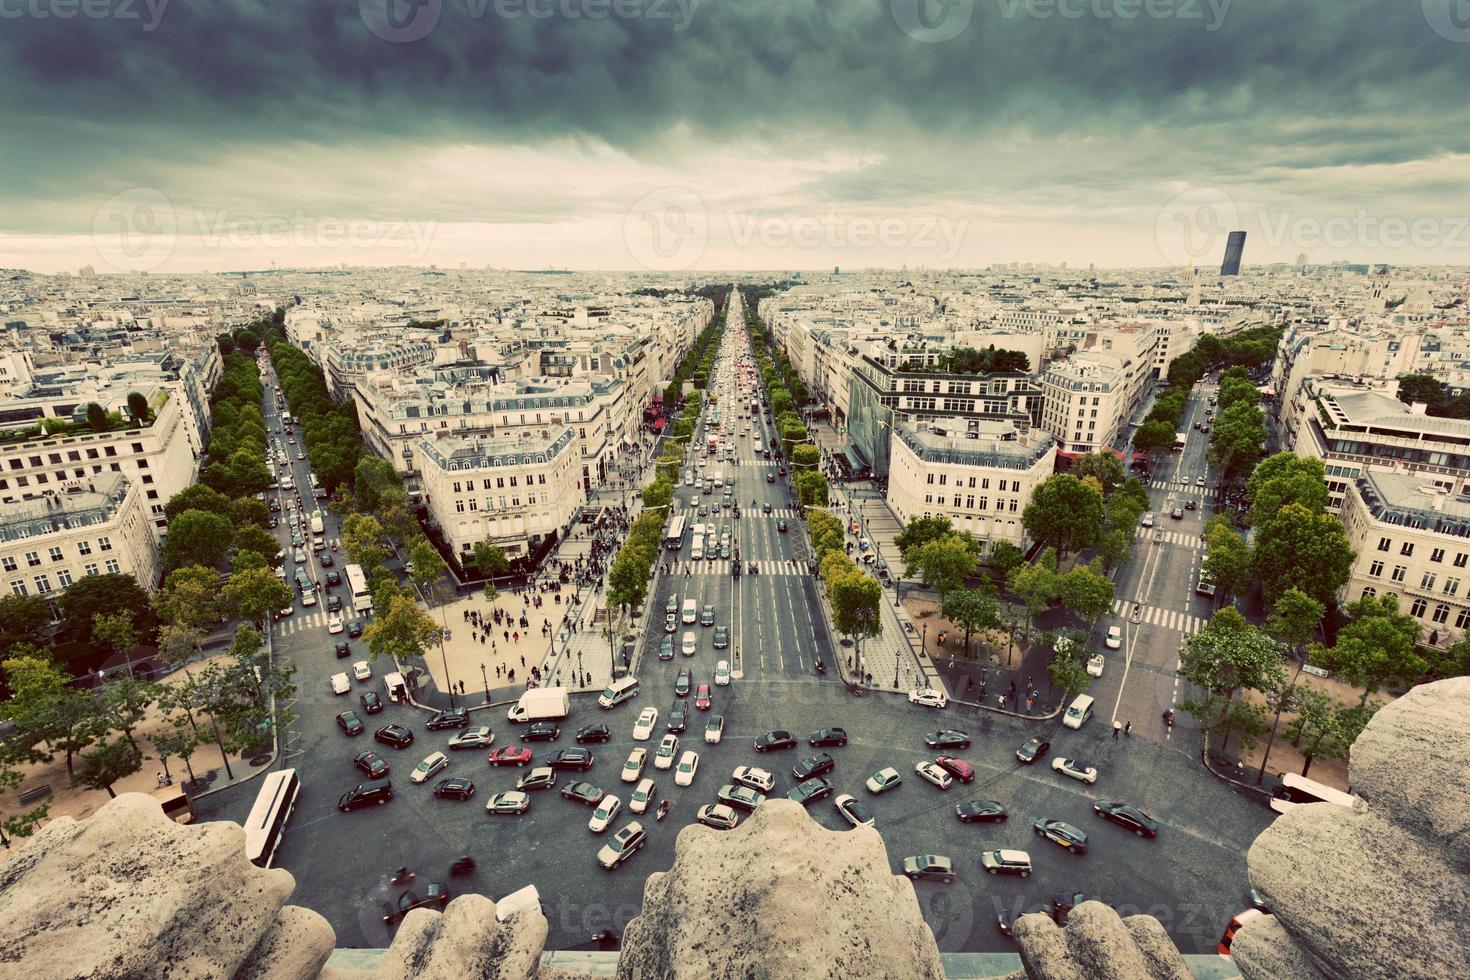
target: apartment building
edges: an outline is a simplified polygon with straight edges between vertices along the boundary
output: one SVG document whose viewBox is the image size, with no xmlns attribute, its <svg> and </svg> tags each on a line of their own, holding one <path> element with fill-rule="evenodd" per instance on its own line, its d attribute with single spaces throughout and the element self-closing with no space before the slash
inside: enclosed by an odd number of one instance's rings
<svg viewBox="0 0 1470 980">
<path fill-rule="evenodd" d="M 954 430 L 937 423 L 900 424 L 892 444 L 887 501 L 903 523 L 915 517 L 946 516 L 958 530 L 968 531 L 988 549 L 1001 540 L 1024 549 L 1028 541 L 1020 517 L 1036 485 L 1055 473 L 1056 440 L 1044 430 L 1007 422 L 983 420 L 976 426 Z"/>
<path fill-rule="evenodd" d="M 576 451 L 577 437 L 572 427 L 564 425 L 543 434 L 526 431 L 489 438 L 438 437 L 418 440 L 414 445 L 425 505 L 431 522 L 457 556 L 471 555 L 475 543 L 488 540 L 499 546 L 513 559 L 533 554 L 544 541 L 563 534 L 586 499 Z"/>
<path fill-rule="evenodd" d="M 90 575 L 132 574 L 142 587 L 152 590 L 159 574 L 158 546 L 140 485 L 121 473 L 107 471 L 83 480 L 79 486 L 68 490 L 52 489 L 27 499 L 0 502 L 0 569 L 12 595 L 56 599 L 75 582 Z"/>
<path fill-rule="evenodd" d="M 1152 349 L 1146 356 L 1102 350 L 1087 351 L 1049 365 L 1041 380 L 1044 404 L 1040 423 L 1057 438 L 1059 450 L 1071 454 L 1085 454 L 1112 447 L 1127 430 L 1130 419 L 1141 403 L 1153 372 Z"/>
<path fill-rule="evenodd" d="M 1357 558 L 1340 598 L 1344 604 L 1371 595 L 1397 595 L 1399 611 L 1419 620 L 1422 641 L 1434 646 L 1449 646 L 1464 638 L 1470 625 L 1470 494 L 1452 492 L 1419 475 L 1368 467 L 1349 482 L 1341 514 Z"/>
</svg>

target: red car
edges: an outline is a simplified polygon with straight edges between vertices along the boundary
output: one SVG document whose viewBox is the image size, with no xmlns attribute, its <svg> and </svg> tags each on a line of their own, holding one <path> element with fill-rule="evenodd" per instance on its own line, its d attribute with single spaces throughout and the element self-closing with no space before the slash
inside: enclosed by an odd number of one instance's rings
<svg viewBox="0 0 1470 980">
<path fill-rule="evenodd" d="M 490 753 L 488 757 L 489 764 L 493 766 L 503 766 L 508 765 L 525 766 L 532 760 L 532 750 L 521 746 L 505 746 Z"/>
<path fill-rule="evenodd" d="M 936 758 L 935 763 L 963 783 L 971 783 L 975 777 L 975 770 L 973 766 L 962 759 L 941 755 Z"/>
<path fill-rule="evenodd" d="M 711 706 L 711 697 L 709 683 L 700 683 L 696 690 L 695 705 L 698 710 L 708 710 Z"/>
</svg>

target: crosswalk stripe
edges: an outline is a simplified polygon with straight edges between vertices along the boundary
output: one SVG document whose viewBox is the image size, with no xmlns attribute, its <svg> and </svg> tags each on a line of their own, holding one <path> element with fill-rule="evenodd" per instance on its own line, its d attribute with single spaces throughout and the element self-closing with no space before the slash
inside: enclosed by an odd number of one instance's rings
<svg viewBox="0 0 1470 980">
<path fill-rule="evenodd" d="M 1204 627 L 1207 621 L 1197 616 L 1175 610 L 1168 610 L 1157 607 L 1145 606 L 1142 611 L 1141 622 L 1189 635 L 1200 632 Z M 1131 615 L 1132 604 L 1123 599 L 1113 601 L 1113 612 L 1117 617 L 1126 618 Z"/>
</svg>

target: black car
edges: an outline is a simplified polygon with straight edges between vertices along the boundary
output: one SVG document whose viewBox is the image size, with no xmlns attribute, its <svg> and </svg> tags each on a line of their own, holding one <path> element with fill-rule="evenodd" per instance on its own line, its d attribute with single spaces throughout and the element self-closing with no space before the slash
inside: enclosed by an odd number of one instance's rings
<svg viewBox="0 0 1470 980">
<path fill-rule="evenodd" d="M 350 645 L 344 641 L 338 641 L 335 645 L 335 654 L 338 659 L 346 658 L 350 656 Z"/>
<path fill-rule="evenodd" d="M 926 745 L 931 748 L 968 748 L 972 743 L 967 733 L 955 730 L 941 730 L 925 736 Z"/>
<path fill-rule="evenodd" d="M 329 612 L 340 612 L 343 606 L 341 598 L 335 594 L 328 597 L 326 605 Z"/>
<path fill-rule="evenodd" d="M 1045 756 L 1050 750 L 1050 742 L 1038 736 L 1034 736 L 1026 741 L 1015 753 L 1017 760 L 1023 764 L 1030 764 Z"/>
<path fill-rule="evenodd" d="M 787 793 L 787 798 L 804 806 L 808 806 L 814 801 L 828 797 L 833 791 L 833 785 L 826 779 L 821 776 L 803 781 Z"/>
<path fill-rule="evenodd" d="M 521 742 L 545 741 L 554 741 L 558 739 L 560 734 L 560 726 L 553 722 L 534 722 L 521 732 L 520 738 Z"/>
<path fill-rule="evenodd" d="M 690 692 L 692 685 L 692 673 L 690 669 L 686 667 L 681 669 L 676 677 L 675 686 L 675 695 L 680 698 L 687 697 Z"/>
<path fill-rule="evenodd" d="M 671 661 L 674 657 L 674 643 L 671 635 L 663 635 L 660 640 L 658 656 L 659 660 L 664 661 Z"/>
<path fill-rule="evenodd" d="M 585 781 L 575 781 L 560 788 L 559 793 L 564 798 L 591 807 L 597 806 L 605 794 L 603 790 Z"/>
<path fill-rule="evenodd" d="M 366 751 L 357 755 L 354 759 L 354 765 L 371 779 L 379 779 L 387 777 L 390 771 L 389 765 L 373 751 Z"/>
<path fill-rule="evenodd" d="M 354 638 L 361 637 L 363 629 L 361 622 L 357 620 L 353 620 L 348 623 L 347 630 L 349 636 Z"/>
<path fill-rule="evenodd" d="M 326 583 L 329 588 L 337 586 L 341 584 L 340 576 L 338 572 L 334 570 L 327 572 L 326 579 Z"/>
<path fill-rule="evenodd" d="M 341 796 L 338 805 L 339 811 L 346 812 L 371 806 L 384 804 L 393 798 L 392 783 L 384 783 L 359 785 Z"/>
<path fill-rule="evenodd" d="M 594 756 L 589 750 L 582 748 L 561 749 L 551 757 L 548 763 L 553 769 L 559 769 L 586 771 L 592 767 L 594 760 Z"/>
<path fill-rule="evenodd" d="M 431 716 L 426 723 L 426 728 L 432 731 L 437 730 L 461 728 L 467 727 L 469 723 L 469 713 L 467 708 L 460 707 L 440 711 Z"/>
<path fill-rule="evenodd" d="M 345 734 L 352 736 L 360 734 L 364 731 L 365 727 L 354 711 L 349 710 L 339 713 L 336 717 L 336 722 Z"/>
<path fill-rule="evenodd" d="M 844 728 L 832 727 L 823 729 L 810 735 L 808 739 L 809 745 L 814 747 L 845 746 L 848 740 L 848 736 Z"/>
<path fill-rule="evenodd" d="M 581 728 L 576 735 L 576 743 L 581 744 L 603 743 L 610 740 L 610 728 L 604 724 L 593 724 Z"/>
<path fill-rule="evenodd" d="M 792 748 L 796 746 L 797 740 L 789 731 L 775 730 L 760 735 L 754 741 L 754 749 L 758 752 L 774 751 Z"/>
<path fill-rule="evenodd" d="M 1104 800 L 1095 800 L 1092 804 L 1092 810 L 1098 817 L 1109 820 L 1142 837 L 1153 838 L 1158 837 L 1159 825 L 1153 818 L 1139 808 L 1128 804 Z"/>
<path fill-rule="evenodd" d="M 676 701 L 673 705 L 668 716 L 666 726 L 668 732 L 680 733 L 685 731 L 687 726 L 687 715 L 688 709 L 685 701 Z"/>
<path fill-rule="evenodd" d="M 406 748 L 412 744 L 414 740 L 413 732 L 403 726 L 396 724 L 390 724 L 374 732 L 374 740 L 398 749 Z"/>
<path fill-rule="evenodd" d="M 1087 850 L 1087 835 L 1079 829 L 1063 821 L 1049 818 L 1043 818 L 1033 822 L 1033 829 L 1037 836 L 1052 841 L 1076 854 L 1084 854 Z"/>
<path fill-rule="evenodd" d="M 434 790 L 435 798 L 465 800 L 471 799 L 475 792 L 475 785 L 472 780 L 464 777 L 452 777 L 439 781 Z"/>
<path fill-rule="evenodd" d="M 835 766 L 835 762 L 830 754 L 824 752 L 815 756 L 803 759 L 792 769 L 792 775 L 799 783 L 831 771 Z"/>
<path fill-rule="evenodd" d="M 330 567 L 334 565 L 334 559 L 330 553 L 323 553 L 320 557 L 320 564 L 324 567 Z"/>
<path fill-rule="evenodd" d="M 366 713 L 373 714 L 381 712 L 384 708 L 380 695 L 376 692 L 369 691 L 362 694 L 359 699 Z"/>
<path fill-rule="evenodd" d="M 975 799 L 955 805 L 955 813 L 960 823 L 986 822 L 1005 822 L 1008 818 L 1008 812 L 1004 806 L 998 802 L 980 799 Z"/>
</svg>

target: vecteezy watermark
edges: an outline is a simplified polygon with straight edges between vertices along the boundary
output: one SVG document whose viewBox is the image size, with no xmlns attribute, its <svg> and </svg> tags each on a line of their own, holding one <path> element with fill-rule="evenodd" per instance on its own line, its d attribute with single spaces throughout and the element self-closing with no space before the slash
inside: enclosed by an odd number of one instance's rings
<svg viewBox="0 0 1470 980">
<path fill-rule="evenodd" d="M 1470 43 L 1470 0 L 1421 0 L 1421 7 L 1424 18 L 1429 27 L 1438 35 L 1446 40 L 1456 43 L 1465 44 Z"/>
<path fill-rule="evenodd" d="M 926 43 L 940 43 L 954 39 L 966 30 L 974 13 L 974 0 L 889 0 L 890 13 L 898 27 L 912 39 Z"/>
<path fill-rule="evenodd" d="M 479 21 L 490 17 L 501 20 L 538 20 L 600 21 L 611 19 L 668 22 L 676 32 L 686 31 L 692 22 L 700 0 L 452 0 L 463 5 L 463 12 L 470 20 Z M 444 11 L 444 0 L 359 0 L 360 15 L 370 31 L 381 39 L 394 43 L 409 43 L 423 39 L 438 26 Z"/>
<path fill-rule="evenodd" d="M 624 217 L 623 226 L 624 241 L 634 261 L 644 268 L 667 271 L 676 271 L 691 268 L 702 256 L 709 242 L 709 214 L 702 200 L 694 191 L 681 187 L 671 187 L 656 190 L 643 196 Z"/>
<path fill-rule="evenodd" d="M 1200 21 L 1208 33 L 1218 31 L 1223 25 L 1233 0 L 995 0 L 1004 19 L 1067 20 L 1170 20 L 1184 22 Z"/>
<path fill-rule="evenodd" d="M 1360 208 L 1352 214 L 1323 217 L 1285 211 L 1277 212 L 1259 211 L 1256 217 L 1256 223 L 1268 247 L 1348 249 L 1470 249 L 1470 216 L 1427 216 L 1379 215 Z"/>
<path fill-rule="evenodd" d="M 100 258 L 116 269 L 134 271 L 150 271 L 159 267 L 172 255 L 177 235 L 177 214 L 170 199 L 160 191 L 150 188 L 133 188 L 112 196 L 95 212 L 92 227 L 93 246 Z"/>
<path fill-rule="evenodd" d="M 152 32 L 159 26 L 170 0 L 0 0 L 0 20 L 73 20 L 78 19 L 138 22 L 144 32 Z"/>
<path fill-rule="evenodd" d="M 1191 188 L 1176 195 L 1167 202 L 1157 215 L 1155 227 L 1155 239 L 1161 253 L 1169 265 L 1179 266 L 1205 264 L 1222 256 L 1229 232 L 1240 228 L 1240 214 L 1232 198 L 1223 191 L 1215 188 Z"/>
</svg>

